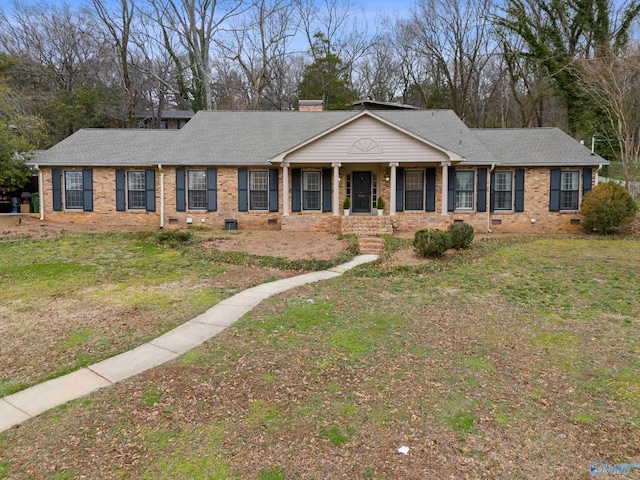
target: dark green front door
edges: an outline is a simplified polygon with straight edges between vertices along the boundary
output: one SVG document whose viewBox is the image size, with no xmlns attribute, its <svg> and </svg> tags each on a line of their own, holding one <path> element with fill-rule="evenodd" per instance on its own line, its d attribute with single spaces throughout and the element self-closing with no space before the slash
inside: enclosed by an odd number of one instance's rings
<svg viewBox="0 0 640 480">
<path fill-rule="evenodd" d="M 352 176 L 353 180 L 352 195 L 352 213 L 371 213 L 371 172 L 353 172 Z"/>
</svg>

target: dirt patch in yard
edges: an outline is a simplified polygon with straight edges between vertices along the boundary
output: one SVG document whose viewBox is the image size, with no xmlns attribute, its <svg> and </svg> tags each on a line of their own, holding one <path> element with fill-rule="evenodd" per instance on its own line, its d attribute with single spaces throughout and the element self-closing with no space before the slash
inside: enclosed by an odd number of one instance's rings
<svg viewBox="0 0 640 480">
<path fill-rule="evenodd" d="M 307 259 L 331 260 L 335 258 L 337 254 L 347 248 L 348 241 L 335 234 L 316 232 L 248 231 L 241 230 L 229 232 L 225 231 L 205 230 L 199 228 L 192 230 L 204 240 L 203 245 L 207 248 L 212 248 L 224 251 L 240 251 L 255 255 L 281 257 L 285 257 L 290 260 Z M 101 233 L 112 232 L 159 231 L 159 229 L 142 228 L 134 225 L 72 224 L 64 224 L 42 221 L 35 215 L 0 215 L 0 240 L 27 238 L 57 238 L 66 233 Z"/>
<path fill-rule="evenodd" d="M 348 246 L 348 240 L 335 234 L 315 232 L 249 231 L 240 231 L 236 232 L 219 232 L 210 234 L 203 243 L 204 248 L 211 248 L 223 251 L 240 251 L 256 255 L 266 256 L 285 257 L 290 260 L 309 259 L 329 260 L 335 259 L 338 253 L 345 250 Z"/>
</svg>

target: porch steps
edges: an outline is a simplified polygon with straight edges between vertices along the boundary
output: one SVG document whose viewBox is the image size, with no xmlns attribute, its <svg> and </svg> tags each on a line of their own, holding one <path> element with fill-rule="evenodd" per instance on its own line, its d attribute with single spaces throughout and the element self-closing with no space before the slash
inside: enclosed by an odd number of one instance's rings
<svg viewBox="0 0 640 480">
<path fill-rule="evenodd" d="M 360 254 L 374 254 L 379 255 L 383 253 L 385 244 L 384 239 L 377 237 L 359 237 L 358 240 Z"/>
</svg>

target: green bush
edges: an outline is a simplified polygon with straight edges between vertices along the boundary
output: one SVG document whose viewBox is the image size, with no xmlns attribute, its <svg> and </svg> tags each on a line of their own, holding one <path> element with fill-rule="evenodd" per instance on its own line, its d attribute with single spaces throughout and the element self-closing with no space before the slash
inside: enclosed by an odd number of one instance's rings
<svg viewBox="0 0 640 480">
<path fill-rule="evenodd" d="M 473 241 L 474 237 L 474 231 L 472 226 L 468 224 L 464 223 L 453 223 L 448 227 L 448 231 L 451 237 L 451 242 L 452 248 L 457 249 L 466 249 L 470 247 Z"/>
<path fill-rule="evenodd" d="M 187 243 L 193 239 L 193 234 L 191 231 L 169 230 L 157 234 L 157 241 L 162 244 L 174 244 Z"/>
<path fill-rule="evenodd" d="M 604 233 L 610 233 L 614 228 L 629 224 L 635 220 L 638 207 L 629 193 L 622 185 L 612 182 L 605 182 L 594 187 L 590 192 L 585 195 L 581 207 L 581 211 L 584 216 L 583 227 L 587 232 L 596 231 Z"/>
<path fill-rule="evenodd" d="M 451 237 L 448 232 L 435 229 L 421 229 L 415 233 L 413 245 L 418 254 L 423 257 L 437 257 L 443 255 L 447 250 L 451 248 Z"/>
</svg>

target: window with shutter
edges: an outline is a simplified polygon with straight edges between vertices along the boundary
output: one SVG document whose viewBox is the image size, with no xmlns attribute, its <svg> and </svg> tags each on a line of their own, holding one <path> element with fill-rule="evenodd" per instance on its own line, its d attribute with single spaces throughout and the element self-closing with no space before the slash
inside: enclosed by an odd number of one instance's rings
<svg viewBox="0 0 640 480">
<path fill-rule="evenodd" d="M 268 210 L 268 171 L 249 171 L 249 206 L 250 210 Z"/>
<path fill-rule="evenodd" d="M 493 206 L 494 210 L 511 210 L 513 207 L 512 197 L 513 199 L 513 175 L 511 171 L 495 171 L 493 199 Z"/>
<path fill-rule="evenodd" d="M 321 204 L 321 171 L 302 171 L 302 206 L 303 210 L 320 210 Z"/>
<path fill-rule="evenodd" d="M 83 171 L 65 171 L 65 186 L 64 184 L 65 192 L 65 209 L 83 209 L 84 205 L 83 201 L 84 199 L 83 176 Z"/>
<path fill-rule="evenodd" d="M 580 171 L 561 171 L 560 194 L 560 210 L 578 210 L 579 204 L 579 195 Z"/>
<path fill-rule="evenodd" d="M 127 171 L 127 197 L 128 203 L 127 205 L 128 209 L 146 209 L 146 204 L 145 171 Z"/>
<path fill-rule="evenodd" d="M 455 209 L 464 210 L 473 210 L 474 206 L 474 198 L 475 172 L 473 171 L 455 170 Z"/>
<path fill-rule="evenodd" d="M 424 210 L 424 170 L 405 170 L 405 191 L 404 210 Z"/>
<path fill-rule="evenodd" d="M 203 210 L 207 208 L 207 178 L 205 170 L 188 170 L 188 176 L 187 187 L 188 207 L 191 210 Z"/>
</svg>

